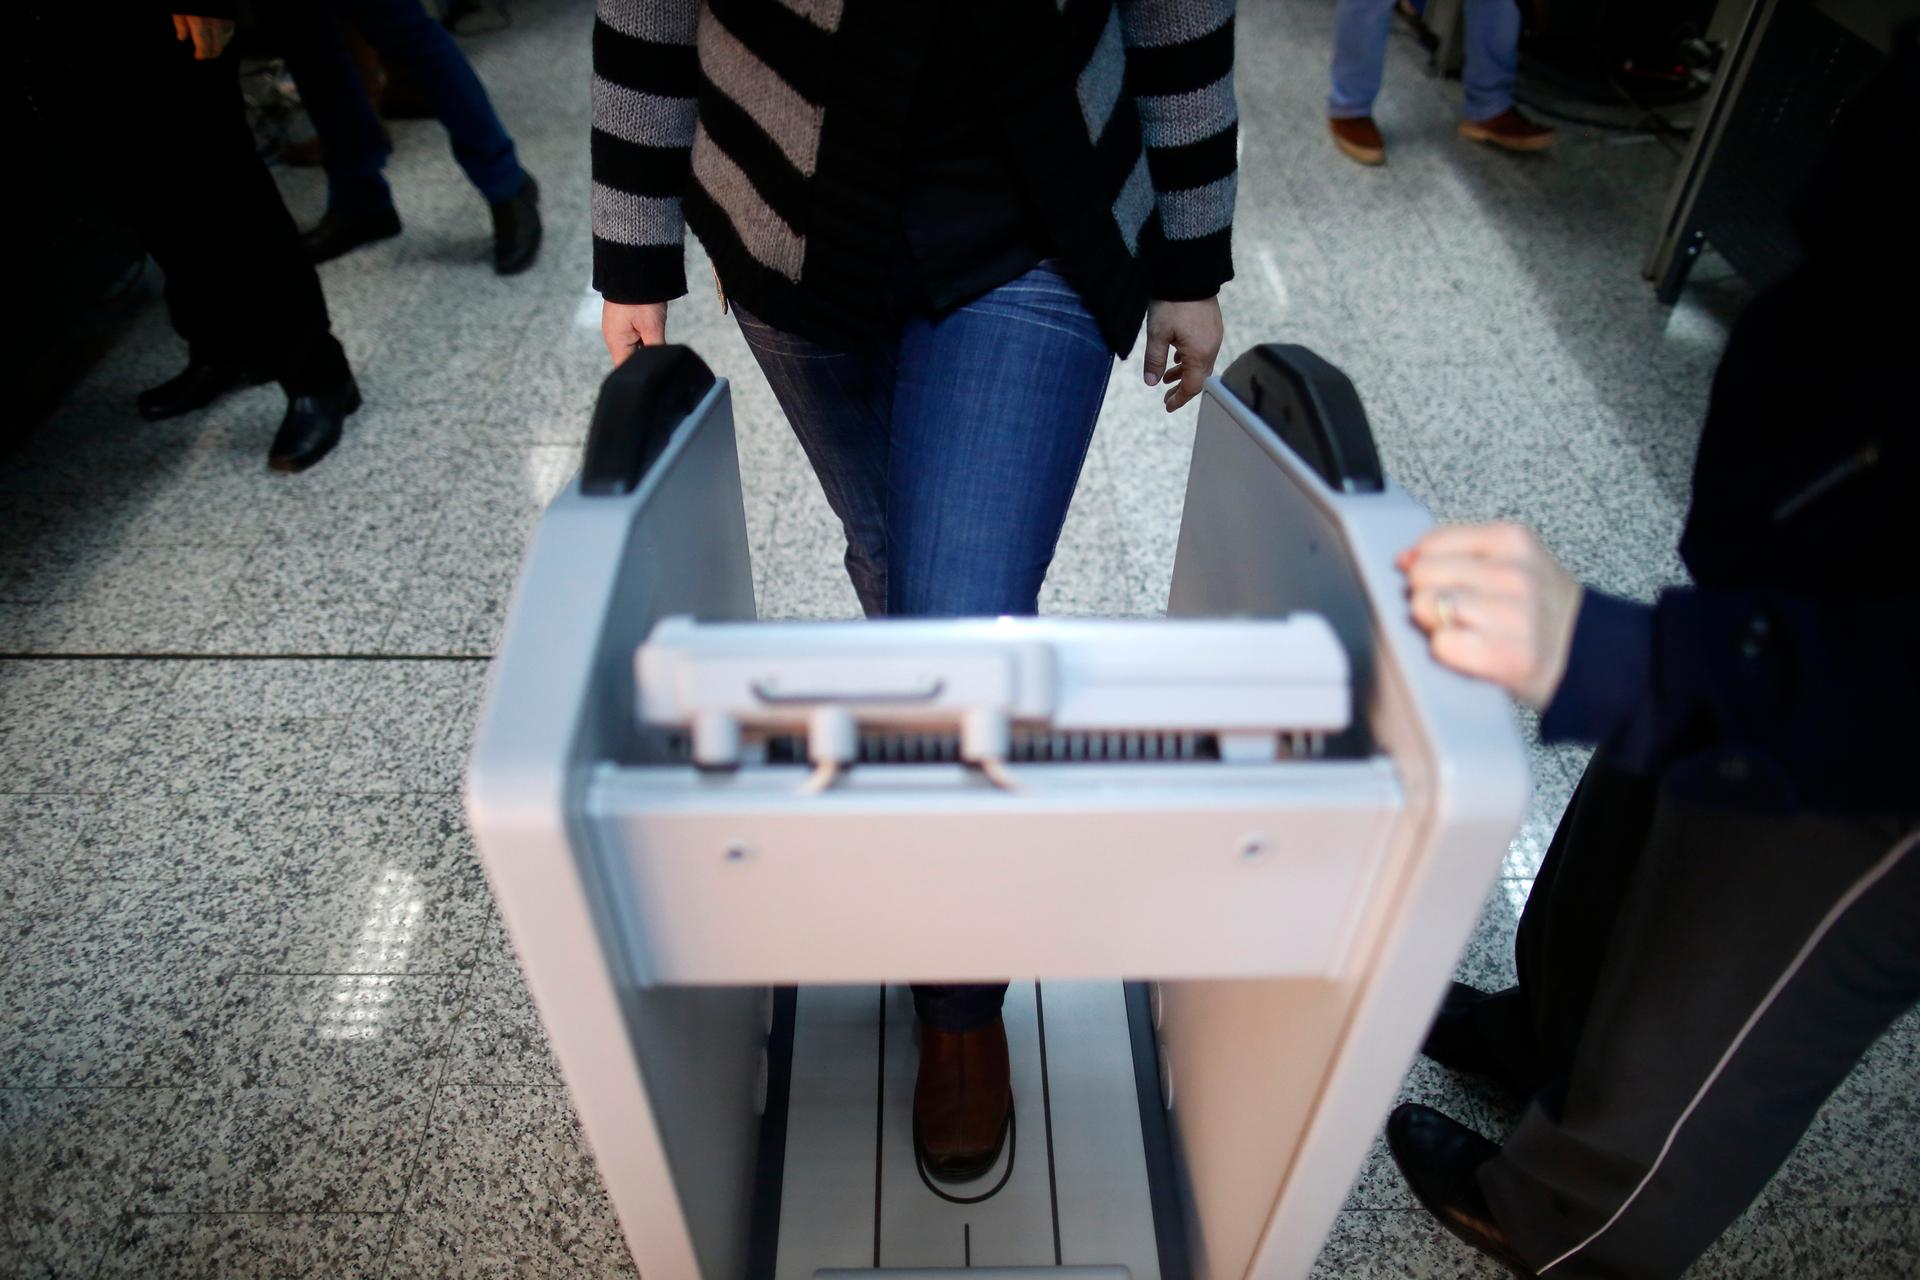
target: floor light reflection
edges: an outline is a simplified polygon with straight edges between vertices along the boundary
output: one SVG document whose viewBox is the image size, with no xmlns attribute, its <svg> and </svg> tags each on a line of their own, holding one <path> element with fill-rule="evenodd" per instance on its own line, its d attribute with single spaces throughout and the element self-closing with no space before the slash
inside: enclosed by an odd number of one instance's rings
<svg viewBox="0 0 1920 1280">
<path fill-rule="evenodd" d="M 374 887 L 371 907 L 347 970 L 337 976 L 331 998 L 321 1016 L 320 1036 L 324 1039 L 368 1040 L 377 1036 L 387 1006 L 393 998 L 395 979 L 405 971 L 415 932 L 423 918 L 425 905 L 414 874 L 387 867 Z"/>
</svg>

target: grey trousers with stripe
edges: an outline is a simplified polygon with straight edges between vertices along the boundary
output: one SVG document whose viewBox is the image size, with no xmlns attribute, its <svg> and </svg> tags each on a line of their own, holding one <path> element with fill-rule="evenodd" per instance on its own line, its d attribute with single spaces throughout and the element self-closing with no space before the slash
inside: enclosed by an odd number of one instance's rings
<svg viewBox="0 0 1920 1280">
<path fill-rule="evenodd" d="M 1920 995 L 1920 832 L 1899 822 L 1778 816 L 1681 802 L 1659 786 L 1595 759 L 1562 820 L 1519 927 L 1516 946 L 1520 986 L 1483 1002 L 1474 1023 L 1513 1063 L 1513 1074 L 1538 1086 L 1521 1122 L 1478 1178 L 1496 1220 L 1536 1271 L 1567 1278 L 1676 1277 L 1742 1212 L 1782 1164 L 1823 1103 L 1864 1052 Z"/>
</svg>

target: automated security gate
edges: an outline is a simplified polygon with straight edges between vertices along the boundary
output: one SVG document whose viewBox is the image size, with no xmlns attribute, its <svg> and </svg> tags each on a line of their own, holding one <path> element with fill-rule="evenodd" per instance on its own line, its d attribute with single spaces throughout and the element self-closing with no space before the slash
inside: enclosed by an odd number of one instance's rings
<svg viewBox="0 0 1920 1280">
<path fill-rule="evenodd" d="M 1409 620 L 1394 557 L 1430 524 L 1426 512 L 1381 476 L 1357 397 L 1340 373 L 1300 348 L 1260 347 L 1207 386 L 1167 619 L 757 624 L 728 390 L 686 349 L 638 351 L 604 388 L 581 476 L 543 517 L 517 591 L 469 773 L 468 808 L 483 861 L 637 1266 L 649 1280 L 1077 1270 L 1092 1280 L 1305 1276 L 1413 1057 L 1525 803 L 1525 762 L 1501 695 L 1437 668 Z M 1016 1126 L 997 1167 L 969 1187 L 936 1184 L 919 1169 L 910 1136 L 915 1037 L 906 982 L 1005 981 Z"/>
</svg>

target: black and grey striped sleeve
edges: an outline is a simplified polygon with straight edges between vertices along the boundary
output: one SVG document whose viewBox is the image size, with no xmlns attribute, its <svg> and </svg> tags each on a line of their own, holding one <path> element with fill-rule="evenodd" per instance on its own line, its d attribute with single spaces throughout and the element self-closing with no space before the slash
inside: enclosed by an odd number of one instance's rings
<svg viewBox="0 0 1920 1280">
<path fill-rule="evenodd" d="M 1121 25 L 1126 47 L 1126 82 L 1139 116 L 1162 235 L 1148 252 L 1154 297 L 1167 301 L 1212 297 L 1232 275 L 1230 233 L 1236 193 L 1237 115 L 1233 89 L 1234 0 L 1120 0 Z"/>
<path fill-rule="evenodd" d="M 688 182 L 697 111 L 699 0 L 598 0 L 593 45 L 591 164 L 595 288 L 611 301 L 629 303 L 668 301 L 685 293 L 683 196 Z"/>
</svg>

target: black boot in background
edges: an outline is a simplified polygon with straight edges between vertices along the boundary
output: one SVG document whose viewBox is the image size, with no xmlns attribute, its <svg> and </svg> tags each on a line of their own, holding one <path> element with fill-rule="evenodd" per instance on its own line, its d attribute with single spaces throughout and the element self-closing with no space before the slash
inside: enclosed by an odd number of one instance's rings
<svg viewBox="0 0 1920 1280">
<path fill-rule="evenodd" d="M 310 262 L 317 264 L 331 260 L 364 245 L 396 236 L 403 230 L 397 212 L 390 206 L 377 212 L 350 213 L 329 209 L 315 226 L 301 235 L 301 241 Z"/>
<path fill-rule="evenodd" d="M 271 446 L 268 464 L 273 471 L 296 474 L 319 462 L 342 438 L 344 419 L 357 410 L 362 402 L 357 384 L 349 373 L 343 384 L 324 392 L 290 396 L 286 413 Z"/>
<path fill-rule="evenodd" d="M 190 354 L 186 368 L 173 378 L 137 394 L 136 405 L 141 416 L 149 421 L 158 421 L 178 416 L 206 406 L 233 390 L 258 385 L 264 380 L 237 362 L 219 359 L 204 359 Z"/>
<path fill-rule="evenodd" d="M 532 175 L 528 174 L 520 191 L 507 200 L 491 206 L 494 229 L 494 256 L 496 272 L 501 275 L 517 274 L 532 265 L 541 242 L 542 226 L 538 208 L 539 187 Z"/>
</svg>

